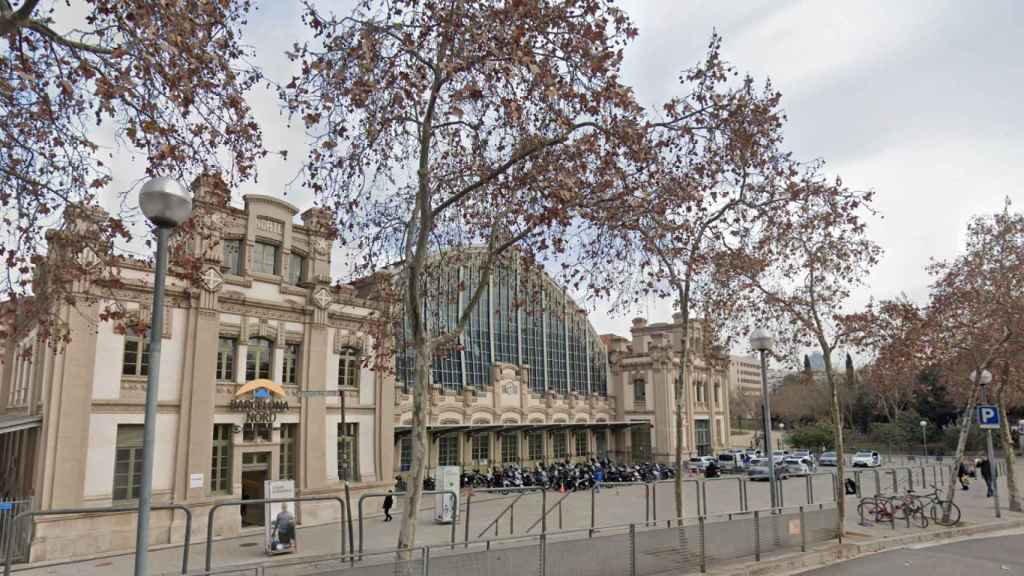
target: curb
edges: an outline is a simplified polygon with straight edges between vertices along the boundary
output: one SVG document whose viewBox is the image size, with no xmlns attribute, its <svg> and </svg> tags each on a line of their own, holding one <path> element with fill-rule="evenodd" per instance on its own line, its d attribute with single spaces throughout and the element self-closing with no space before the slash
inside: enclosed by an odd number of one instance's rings
<svg viewBox="0 0 1024 576">
<path fill-rule="evenodd" d="M 994 523 L 971 525 L 931 532 L 912 534 L 857 543 L 830 544 L 804 553 L 799 552 L 785 554 L 766 561 L 750 562 L 740 566 L 726 566 L 716 569 L 711 569 L 706 573 L 718 576 L 762 576 L 798 573 L 803 571 L 826 566 L 839 562 L 920 543 L 933 542 L 1024 527 L 1024 519 Z"/>
</svg>

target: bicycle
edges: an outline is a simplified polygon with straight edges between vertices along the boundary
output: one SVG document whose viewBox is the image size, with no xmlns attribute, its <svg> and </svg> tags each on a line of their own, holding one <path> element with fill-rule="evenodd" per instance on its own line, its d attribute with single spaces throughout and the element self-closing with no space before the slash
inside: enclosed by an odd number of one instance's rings
<svg viewBox="0 0 1024 576">
<path fill-rule="evenodd" d="M 915 498 L 922 500 L 922 507 L 925 503 L 930 504 L 929 515 L 932 521 L 941 526 L 949 527 L 957 525 L 961 518 L 961 511 L 957 505 L 952 501 L 942 499 L 940 495 L 940 489 L 933 484 L 933 491 L 926 494 L 916 495 Z M 946 518 L 946 509 L 948 509 L 948 521 Z"/>
<path fill-rule="evenodd" d="M 876 523 L 885 521 L 888 522 L 893 518 L 893 513 L 891 505 L 887 497 L 881 495 L 872 497 L 865 497 L 861 499 L 858 505 L 857 510 L 858 515 L 862 518 L 862 522 L 869 517 Z"/>
<path fill-rule="evenodd" d="M 927 528 L 929 521 L 929 515 L 925 512 L 924 501 L 917 495 L 911 489 L 906 494 L 902 496 L 895 495 L 888 498 L 894 515 L 894 519 L 915 521 L 922 528 Z"/>
</svg>

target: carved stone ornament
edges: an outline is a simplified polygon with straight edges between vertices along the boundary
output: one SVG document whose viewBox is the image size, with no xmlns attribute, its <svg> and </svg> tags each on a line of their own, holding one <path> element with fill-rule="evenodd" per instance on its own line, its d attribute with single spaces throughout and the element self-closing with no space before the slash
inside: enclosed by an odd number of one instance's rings
<svg viewBox="0 0 1024 576">
<path fill-rule="evenodd" d="M 313 295 L 313 300 L 318 307 L 325 310 L 331 303 L 333 299 L 329 292 L 325 287 L 320 287 Z"/>
<path fill-rule="evenodd" d="M 323 239 L 320 238 L 313 240 L 312 245 L 315 254 L 319 256 L 323 256 L 327 254 L 328 248 L 328 243 Z"/>
<path fill-rule="evenodd" d="M 216 268 L 210 267 L 202 274 L 202 281 L 205 289 L 211 292 L 218 292 L 223 285 L 223 276 Z"/>
<path fill-rule="evenodd" d="M 507 395 L 514 395 L 518 394 L 518 385 L 514 382 L 506 382 L 503 386 L 503 393 Z"/>
</svg>

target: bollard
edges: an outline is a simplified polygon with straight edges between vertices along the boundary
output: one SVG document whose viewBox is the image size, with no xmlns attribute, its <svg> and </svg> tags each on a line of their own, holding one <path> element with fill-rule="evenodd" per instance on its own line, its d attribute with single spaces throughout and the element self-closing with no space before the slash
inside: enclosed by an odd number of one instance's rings
<svg viewBox="0 0 1024 576">
<path fill-rule="evenodd" d="M 775 483 L 777 487 L 778 495 L 778 507 L 781 508 L 785 506 L 784 495 L 784 481 L 781 480 Z"/>
<path fill-rule="evenodd" d="M 654 524 L 657 525 L 657 481 L 653 481 L 650 486 L 651 496 L 651 505 L 653 517 Z"/>
<path fill-rule="evenodd" d="M 700 538 L 700 572 L 705 574 L 707 567 L 706 563 L 705 522 L 705 516 L 698 516 L 698 522 Z"/>
<path fill-rule="evenodd" d="M 635 524 L 630 524 L 629 530 L 630 544 L 630 574 L 633 576 L 637 576 L 637 552 Z"/>
<path fill-rule="evenodd" d="M 430 548 L 425 546 L 423 550 L 422 561 L 422 576 L 429 576 L 429 564 L 430 554 L 429 556 Z"/>
<path fill-rule="evenodd" d="M 510 536 L 514 535 L 514 501 L 512 505 L 509 509 L 510 525 Z"/>
<path fill-rule="evenodd" d="M 540 536 L 539 557 L 540 562 L 539 571 L 540 576 L 544 576 L 546 573 L 546 533 L 542 532 Z"/>
<path fill-rule="evenodd" d="M 708 515 L 707 496 L 707 491 L 706 489 L 707 485 L 707 481 L 701 481 L 701 497 L 703 501 L 703 515 Z"/>
<path fill-rule="evenodd" d="M 465 544 L 464 548 L 468 548 L 469 536 L 470 525 L 471 509 L 471 502 L 473 493 L 471 490 L 467 495 L 466 501 L 465 524 L 464 540 Z"/>
<path fill-rule="evenodd" d="M 749 501 L 747 484 L 747 480 L 744 478 L 740 478 L 741 489 L 742 491 L 741 506 L 741 510 L 745 511 L 749 511 Z"/>
<path fill-rule="evenodd" d="M 805 517 L 804 506 L 799 507 L 801 542 L 801 552 L 806 552 L 806 534 Z"/>
<path fill-rule="evenodd" d="M 542 535 L 547 532 L 547 524 L 546 519 L 547 515 L 546 498 L 547 489 L 541 489 L 541 500 L 542 504 L 541 509 Z"/>
<path fill-rule="evenodd" d="M 862 498 L 862 471 L 854 471 L 854 478 L 856 485 L 856 495 L 858 498 Z M 843 493 L 845 496 L 845 487 Z M 877 488 L 877 481 L 876 486 Z"/>
<path fill-rule="evenodd" d="M 650 488 L 651 484 L 644 484 L 645 490 L 645 525 L 650 525 L 651 509 Z"/>
<path fill-rule="evenodd" d="M 760 562 L 761 556 L 760 536 L 759 515 L 759 511 L 755 509 L 754 514 L 754 528 L 755 550 L 755 560 Z"/>
<path fill-rule="evenodd" d="M 897 494 L 898 490 L 897 469 L 891 470 L 892 484 L 892 490 L 893 494 Z"/>
<path fill-rule="evenodd" d="M 562 503 L 561 500 L 558 504 L 558 512 L 559 530 L 563 529 L 563 520 Z"/>
<path fill-rule="evenodd" d="M 743 493 L 743 480 L 741 477 L 737 477 L 738 485 L 738 496 L 740 508 L 741 511 L 745 510 L 744 500 Z"/>
<path fill-rule="evenodd" d="M 913 488 L 913 473 L 911 468 L 907 468 L 908 488 L 912 490 Z"/>
<path fill-rule="evenodd" d="M 813 504 L 813 476 L 809 475 L 805 477 L 805 482 L 806 504 Z"/>
<path fill-rule="evenodd" d="M 590 526 L 589 537 L 593 537 L 596 519 L 596 492 L 593 490 L 591 490 L 591 519 Z"/>
</svg>

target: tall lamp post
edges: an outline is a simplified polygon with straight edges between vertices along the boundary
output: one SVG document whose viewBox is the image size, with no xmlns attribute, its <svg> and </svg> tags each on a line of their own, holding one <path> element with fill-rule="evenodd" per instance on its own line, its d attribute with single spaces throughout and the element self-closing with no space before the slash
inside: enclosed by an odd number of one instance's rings
<svg viewBox="0 0 1024 576">
<path fill-rule="evenodd" d="M 170 178 L 160 177 L 148 181 L 141 189 L 139 200 L 141 210 L 148 220 L 156 227 L 157 243 L 153 301 L 149 341 L 149 365 L 146 390 L 142 472 L 139 497 L 136 549 L 134 576 L 146 576 L 147 572 L 150 513 L 151 509 L 156 419 L 160 364 L 161 344 L 164 320 L 165 285 L 167 268 L 167 245 L 170 231 L 188 218 L 192 209 L 192 201 L 190 192 L 178 182 Z"/>
<path fill-rule="evenodd" d="M 986 429 L 987 458 L 989 467 L 992 486 L 992 493 L 996 518 L 1001 518 L 1001 512 L 998 491 L 997 468 L 995 464 L 991 429 Z M 989 395 L 988 386 L 992 380 L 992 374 L 987 370 L 981 370 L 980 376 L 976 371 L 972 371 L 970 375 L 971 382 L 980 385 L 982 394 L 982 402 L 989 403 Z"/>
<path fill-rule="evenodd" d="M 752 349 L 760 353 L 762 389 L 762 397 L 764 448 L 764 452 L 768 462 L 768 467 L 770 487 L 770 504 L 773 509 L 777 508 L 777 497 L 778 491 L 774 460 L 771 447 L 771 413 L 767 377 L 767 361 L 766 356 L 774 344 L 774 339 L 765 329 L 757 328 L 750 336 L 749 340 Z"/>
<path fill-rule="evenodd" d="M 919 424 L 921 428 L 922 433 L 922 437 L 923 453 L 926 460 L 928 456 L 926 435 L 927 421 L 921 420 Z"/>
</svg>

